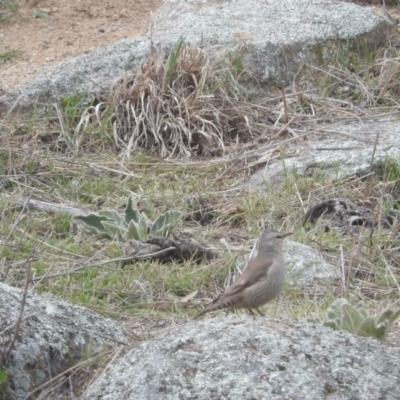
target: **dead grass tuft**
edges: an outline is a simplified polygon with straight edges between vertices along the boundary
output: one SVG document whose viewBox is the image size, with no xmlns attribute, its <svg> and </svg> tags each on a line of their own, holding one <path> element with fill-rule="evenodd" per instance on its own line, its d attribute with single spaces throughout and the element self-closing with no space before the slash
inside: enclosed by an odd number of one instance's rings
<svg viewBox="0 0 400 400">
<path fill-rule="evenodd" d="M 168 56 L 161 50 L 156 51 L 143 61 L 137 72 L 123 76 L 111 89 L 111 95 L 106 101 L 96 107 L 90 107 L 84 114 L 78 130 L 91 118 L 95 116 L 100 123 L 106 111 L 112 109 L 109 118 L 113 126 L 113 137 L 116 148 L 128 156 L 138 149 L 145 149 L 164 157 L 189 157 L 195 154 L 223 154 L 227 145 L 249 142 L 268 132 L 268 124 L 259 121 L 268 121 L 268 109 L 258 107 L 244 100 L 246 96 L 240 84 L 243 72 L 238 65 L 237 58 L 224 61 L 212 61 L 205 49 L 185 45 L 181 40 Z"/>
</svg>

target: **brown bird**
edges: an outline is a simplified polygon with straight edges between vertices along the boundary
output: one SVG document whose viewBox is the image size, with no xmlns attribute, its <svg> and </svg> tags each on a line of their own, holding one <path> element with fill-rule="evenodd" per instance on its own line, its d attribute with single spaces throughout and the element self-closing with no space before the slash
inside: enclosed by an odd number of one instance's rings
<svg viewBox="0 0 400 400">
<path fill-rule="evenodd" d="M 235 309 L 246 308 L 253 314 L 252 309 L 255 309 L 260 315 L 264 315 L 259 309 L 259 307 L 278 297 L 283 287 L 286 274 L 286 268 L 283 253 L 283 239 L 293 233 L 279 233 L 278 231 L 268 229 L 263 232 L 259 241 L 257 256 L 252 260 L 248 264 L 242 275 L 233 282 L 226 290 L 226 291 L 205 308 L 202 312 L 195 316 L 195 319 L 209 312 L 226 308 L 231 308 Z"/>
</svg>

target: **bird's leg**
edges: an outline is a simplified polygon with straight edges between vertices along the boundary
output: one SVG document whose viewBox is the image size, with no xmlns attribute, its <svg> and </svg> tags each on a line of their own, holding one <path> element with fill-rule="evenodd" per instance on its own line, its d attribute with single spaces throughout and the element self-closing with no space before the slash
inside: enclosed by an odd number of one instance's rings
<svg viewBox="0 0 400 400">
<path fill-rule="evenodd" d="M 259 308 L 255 308 L 255 309 L 261 316 L 265 317 L 265 314 L 262 312 L 261 312 Z"/>
<path fill-rule="evenodd" d="M 249 308 L 248 310 L 253 317 L 255 317 L 255 315 L 253 311 L 251 311 L 253 310 Z"/>
</svg>

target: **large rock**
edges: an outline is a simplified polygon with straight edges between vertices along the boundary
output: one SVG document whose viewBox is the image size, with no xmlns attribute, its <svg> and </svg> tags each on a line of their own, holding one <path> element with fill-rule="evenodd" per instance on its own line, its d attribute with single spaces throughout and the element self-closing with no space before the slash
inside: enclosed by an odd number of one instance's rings
<svg viewBox="0 0 400 400">
<path fill-rule="evenodd" d="M 17 98 L 22 107 L 39 100 L 48 104 L 62 95 L 70 94 L 80 91 L 97 91 L 101 88 L 108 88 L 112 81 L 127 70 L 135 69 L 150 50 L 152 44 L 163 48 L 167 51 L 176 45 L 180 37 L 192 43 L 204 46 L 212 45 L 215 50 L 226 56 L 240 47 L 245 67 L 254 74 L 260 83 L 271 81 L 289 81 L 303 63 L 321 63 L 334 54 L 343 40 L 350 49 L 374 47 L 386 38 L 387 34 L 397 28 L 391 19 L 375 13 L 370 9 L 341 1 L 323 0 L 296 0 L 265 1 L 255 0 L 205 1 L 165 0 L 163 5 L 154 15 L 152 27 L 145 37 L 124 40 L 42 71 L 36 81 L 25 86 L 21 91 L 0 98 L 0 112 L 6 110 L 13 105 Z"/>
<path fill-rule="evenodd" d="M 364 46 L 372 45 L 374 48 L 396 26 L 395 21 L 386 16 L 376 14 L 371 9 L 359 7 L 355 4 L 329 0 L 283 0 L 279 1 L 235 0 L 224 1 L 210 0 L 164 0 L 163 6 L 155 13 L 154 22 L 155 40 L 163 43 L 174 44 L 182 37 L 193 43 L 221 45 L 229 52 L 237 45 L 245 45 L 242 53 L 246 70 L 253 71 L 259 82 L 272 81 L 290 81 L 303 63 L 319 64 L 331 58 L 344 38 L 347 42 L 347 46 L 357 48 L 361 41 Z"/>
<path fill-rule="evenodd" d="M 253 319 L 242 314 L 238 317 L 226 318 L 219 317 L 200 322 L 180 325 L 167 334 L 143 344 L 128 353 L 110 367 L 102 379 L 90 387 L 83 400 L 100 399 L 104 400 L 129 399 L 135 400 L 172 399 L 198 400 L 221 399 L 239 400 L 248 399 L 305 399 L 309 400 L 332 399 L 370 400 L 375 399 L 398 400 L 400 383 L 400 356 L 398 351 L 387 348 L 374 340 L 356 337 L 344 332 L 339 332 L 319 326 L 261 318 Z"/>
<path fill-rule="evenodd" d="M 288 172 L 293 172 L 298 176 L 312 176 L 316 173 L 324 173 L 334 179 L 340 180 L 350 177 L 361 177 L 369 174 L 372 160 L 372 165 L 375 169 L 379 169 L 379 165 L 383 165 L 389 160 L 395 161 L 400 160 L 400 150 L 397 145 L 400 129 L 400 124 L 399 120 L 377 119 L 375 120 L 367 120 L 362 123 L 343 125 L 337 125 L 324 135 L 325 139 L 315 138 L 310 134 L 310 141 L 306 143 L 296 142 L 296 154 L 289 158 L 274 160 L 263 169 L 253 174 L 246 185 L 246 189 L 251 188 L 264 190 L 265 185 L 275 185 L 283 184 Z M 321 126 L 321 131 L 325 130 L 326 126 Z M 374 150 L 376 138 L 378 139 L 376 148 Z"/>
<path fill-rule="evenodd" d="M 327 262 L 321 253 L 310 247 L 294 241 L 287 240 L 285 244 L 284 256 L 288 269 L 288 275 L 287 280 L 289 284 L 311 289 L 312 291 L 314 281 L 326 282 L 338 279 L 341 275 L 339 268 Z"/>
<path fill-rule="evenodd" d="M 335 280 L 341 277 L 341 272 L 338 268 L 326 261 L 323 255 L 318 251 L 308 246 L 286 238 L 283 251 L 286 265 L 288 271 L 286 280 L 289 285 L 313 290 L 315 280 L 324 283 Z M 246 256 L 239 260 L 238 265 L 238 277 L 242 272 L 248 263 L 250 258 L 252 259 L 256 257 L 256 249 L 253 250 L 250 256 Z"/>
<path fill-rule="evenodd" d="M 0 283 L 0 353 L 8 375 L 8 386 L 5 399 L 21 400 L 28 398 L 29 393 L 74 365 L 86 355 L 89 350 L 98 354 L 105 350 L 120 346 L 130 344 L 130 334 L 114 321 L 104 317 L 82 307 L 72 305 L 55 299 L 49 296 L 41 296 L 28 291 L 20 327 L 14 343 L 11 348 L 20 313 L 23 291 Z M 37 391 L 33 399 L 41 392 Z"/>
</svg>

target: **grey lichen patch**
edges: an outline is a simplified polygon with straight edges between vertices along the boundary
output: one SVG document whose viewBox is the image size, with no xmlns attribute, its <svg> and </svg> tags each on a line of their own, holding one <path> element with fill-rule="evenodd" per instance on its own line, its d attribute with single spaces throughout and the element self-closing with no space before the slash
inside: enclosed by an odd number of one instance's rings
<svg viewBox="0 0 400 400">
<path fill-rule="evenodd" d="M 10 397 L 23 400 L 32 389 L 41 385 L 71 367 L 86 355 L 100 354 L 104 350 L 130 343 L 130 334 L 116 323 L 82 307 L 76 306 L 57 300 L 50 296 L 41 296 L 28 291 L 21 323 L 17 338 L 8 355 L 3 361 L 9 372 L 9 379 Z M 0 338 L 0 347 L 4 349 L 10 348 L 19 316 L 23 291 L 0 283 L 0 330 L 2 334 Z"/>
<path fill-rule="evenodd" d="M 373 398 L 396 399 L 400 378 L 399 355 L 373 340 L 358 338 L 347 333 L 334 331 L 320 326 L 261 318 L 241 317 L 223 318 L 212 318 L 205 321 L 177 327 L 170 333 L 141 345 L 127 354 L 115 364 L 103 378 L 91 388 L 84 399 L 100 398 L 105 399 L 153 399 L 162 395 L 163 399 L 189 398 L 194 399 L 208 399 L 227 398 L 231 399 L 260 398 L 289 399 L 294 398 L 321 399 L 329 393 L 336 399 L 361 398 L 367 393 Z M 201 352 L 193 352 L 192 347 L 201 348 Z M 121 385 L 120 382 L 130 383 Z M 185 344 L 190 343 L 188 349 Z"/>
<path fill-rule="evenodd" d="M 400 159 L 400 150 L 392 144 L 397 142 L 397 135 L 400 130 L 400 123 L 395 121 L 378 120 L 368 121 L 364 124 L 352 124 L 336 126 L 335 131 L 345 133 L 339 138 L 334 134 L 323 140 L 315 141 L 311 146 L 298 144 L 296 157 L 271 162 L 265 169 L 257 172 L 249 179 L 248 185 L 255 189 L 264 187 L 265 183 L 279 184 L 284 182 L 286 172 L 294 173 L 299 176 L 310 176 L 321 171 L 333 179 L 338 180 L 356 176 L 365 176 L 370 172 L 371 160 L 373 166 L 380 165 L 389 159 Z M 374 152 L 374 143 L 379 133 L 377 146 Z M 347 132 L 350 137 L 345 137 Z"/>
<path fill-rule="evenodd" d="M 285 247 L 285 259 L 289 269 L 288 280 L 289 283 L 301 286 L 311 284 L 315 278 L 326 281 L 333 280 L 339 278 L 340 274 L 337 268 L 326 261 L 321 253 L 310 247 L 297 242 L 291 241 L 288 240 Z"/>
</svg>

